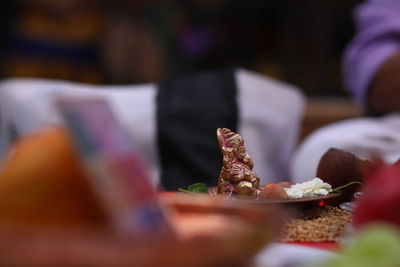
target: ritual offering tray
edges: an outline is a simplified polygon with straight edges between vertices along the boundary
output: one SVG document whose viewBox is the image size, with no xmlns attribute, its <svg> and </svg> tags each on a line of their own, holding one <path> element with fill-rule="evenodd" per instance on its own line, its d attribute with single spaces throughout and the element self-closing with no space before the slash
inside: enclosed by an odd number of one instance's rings
<svg viewBox="0 0 400 267">
<path fill-rule="evenodd" d="M 287 198 L 283 199 L 275 198 L 265 199 L 255 198 L 243 196 L 230 196 L 229 199 L 234 202 L 241 203 L 245 203 L 250 205 L 254 205 L 262 207 L 278 206 L 284 209 L 289 209 L 293 211 L 303 211 L 314 207 L 321 206 L 332 203 L 336 203 L 336 200 L 342 196 L 341 191 L 336 193 L 331 193 L 327 195 L 319 196 L 308 197 L 296 198 Z M 218 197 L 215 186 L 209 189 L 209 195 Z"/>
<path fill-rule="evenodd" d="M 298 210 L 303 210 L 318 206 L 319 205 L 323 205 L 341 196 L 341 193 L 333 193 L 323 196 L 308 197 L 288 199 L 265 199 L 247 200 L 243 199 L 240 201 L 245 201 L 250 202 L 256 205 L 266 206 L 275 205 L 279 205 L 285 208 L 292 208 Z"/>
</svg>

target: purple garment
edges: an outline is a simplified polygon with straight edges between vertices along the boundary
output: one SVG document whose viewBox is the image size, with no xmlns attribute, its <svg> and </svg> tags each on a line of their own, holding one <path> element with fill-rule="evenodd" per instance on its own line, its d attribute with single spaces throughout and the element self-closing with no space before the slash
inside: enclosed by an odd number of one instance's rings
<svg viewBox="0 0 400 267">
<path fill-rule="evenodd" d="M 355 9 L 354 16 L 356 20 L 357 33 L 346 49 L 344 56 L 344 64 L 343 69 L 344 71 L 345 85 L 349 91 L 353 94 L 357 102 L 365 109 L 366 107 L 366 98 L 368 87 L 379 67 L 391 56 L 400 50 L 400 0 L 369 0 Z"/>
</svg>

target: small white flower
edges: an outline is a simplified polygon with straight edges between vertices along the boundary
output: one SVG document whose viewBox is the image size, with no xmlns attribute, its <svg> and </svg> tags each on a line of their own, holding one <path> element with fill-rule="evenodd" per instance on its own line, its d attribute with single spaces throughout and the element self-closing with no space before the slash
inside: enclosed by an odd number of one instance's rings
<svg viewBox="0 0 400 267">
<path fill-rule="evenodd" d="M 302 183 L 297 183 L 293 185 L 289 188 L 285 188 L 287 194 L 288 194 L 289 198 L 295 198 L 310 197 L 317 196 L 326 195 L 332 192 L 332 188 L 330 184 L 324 182 L 319 178 L 318 177 Z"/>
</svg>

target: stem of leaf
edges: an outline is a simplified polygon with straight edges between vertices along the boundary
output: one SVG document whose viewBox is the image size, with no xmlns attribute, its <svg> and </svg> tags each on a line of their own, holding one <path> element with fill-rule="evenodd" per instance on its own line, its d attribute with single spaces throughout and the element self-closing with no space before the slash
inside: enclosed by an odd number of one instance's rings
<svg viewBox="0 0 400 267">
<path fill-rule="evenodd" d="M 354 181 L 350 182 L 346 184 L 333 189 L 332 188 L 332 192 L 336 192 L 339 191 L 344 188 L 353 184 L 358 184 L 362 185 L 362 183 L 357 181 Z"/>
<path fill-rule="evenodd" d="M 185 189 L 179 188 L 178 190 L 179 192 L 190 193 L 194 193 L 190 191 Z"/>
</svg>

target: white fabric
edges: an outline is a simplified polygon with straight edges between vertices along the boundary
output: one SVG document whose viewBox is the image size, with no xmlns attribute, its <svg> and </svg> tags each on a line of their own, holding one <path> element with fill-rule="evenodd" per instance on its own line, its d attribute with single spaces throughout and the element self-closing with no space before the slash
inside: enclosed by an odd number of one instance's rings
<svg viewBox="0 0 400 267">
<path fill-rule="evenodd" d="M 334 123 L 319 129 L 305 139 L 295 152 L 291 166 L 291 176 L 293 181 L 300 182 L 315 177 L 320 158 L 330 148 L 337 148 L 350 152 L 363 159 L 369 159 L 375 155 L 380 157 L 387 163 L 393 163 L 400 158 L 400 114 L 391 114 L 381 118 L 360 118 L 345 120 L 340 122 Z"/>
<path fill-rule="evenodd" d="M 116 86 L 98 86 L 53 80 L 33 79 L 11 79 L 0 82 L 0 157 L 8 149 L 11 139 L 9 126 L 13 125 L 18 135 L 22 136 L 50 124 L 63 122 L 52 102 L 59 96 L 101 97 L 106 99 L 121 122 L 128 130 L 141 153 L 149 168 L 155 184 L 159 182 L 160 168 L 156 143 L 156 96 L 157 92 L 155 84 Z M 287 178 L 288 163 L 295 144 L 303 112 L 304 102 L 303 97 L 297 88 L 259 74 L 244 70 L 237 70 L 236 75 L 238 90 L 239 125 L 239 133 L 243 136 L 250 155 L 254 159 L 256 173 L 261 177 L 263 184 Z"/>
<path fill-rule="evenodd" d="M 238 89 L 238 99 L 239 121 L 238 131 L 244 139 L 246 147 L 250 156 L 254 162 L 254 170 L 260 178 L 262 185 L 269 183 L 285 180 L 289 180 L 288 166 L 292 153 L 297 142 L 298 132 L 302 121 L 305 102 L 304 97 L 298 88 L 286 83 L 252 72 L 244 70 L 239 70 L 236 74 Z"/>
<path fill-rule="evenodd" d="M 84 84 L 52 80 L 32 79 L 10 79 L 0 83 L 0 119 L 1 123 L 0 134 L 0 152 L 2 156 L 10 144 L 10 127 L 12 123 L 17 133 L 22 136 L 35 131 L 46 125 L 60 123 L 63 121 L 53 103 L 56 98 L 61 96 L 86 97 L 101 97 L 106 99 L 123 126 L 127 128 L 131 136 L 141 153 L 149 168 L 154 183 L 158 183 L 159 171 L 156 143 L 156 108 L 155 104 L 156 90 L 156 84 L 117 86 L 95 86 Z"/>
<path fill-rule="evenodd" d="M 272 243 L 259 252 L 255 257 L 253 267 L 282 267 L 286 266 L 301 267 L 320 266 L 327 262 L 336 258 L 340 255 L 332 252 L 316 248 L 300 245 L 280 243 Z"/>
</svg>

